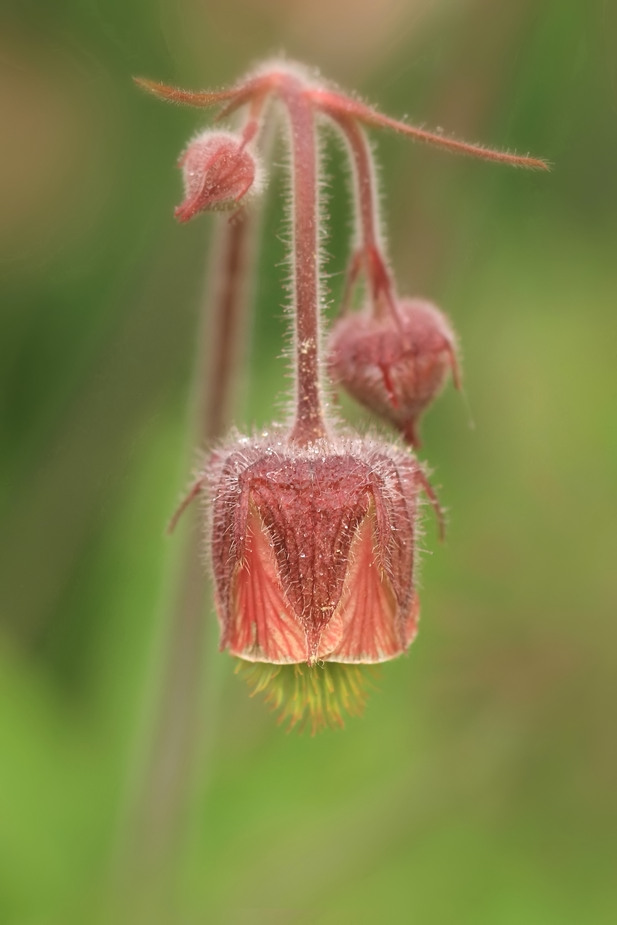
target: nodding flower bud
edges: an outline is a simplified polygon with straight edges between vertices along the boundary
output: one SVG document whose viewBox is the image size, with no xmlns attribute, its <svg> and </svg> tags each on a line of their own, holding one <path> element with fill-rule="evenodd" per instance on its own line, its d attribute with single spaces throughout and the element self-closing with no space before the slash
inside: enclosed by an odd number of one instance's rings
<svg viewBox="0 0 617 925">
<path fill-rule="evenodd" d="M 243 438 L 226 454 L 218 453 L 204 474 L 213 504 L 211 542 L 217 609 L 222 632 L 221 646 L 242 659 L 278 665 L 325 662 L 369 664 L 390 660 L 408 648 L 415 634 L 419 607 L 414 582 L 414 568 L 419 466 L 414 457 L 401 449 L 365 439 L 320 441 L 303 448 L 282 441 L 269 443 Z"/>
<path fill-rule="evenodd" d="M 334 381 L 341 384 L 359 402 L 395 425 L 411 445 L 420 446 L 417 423 L 422 413 L 441 390 L 450 370 L 458 389 L 459 385 L 455 335 L 445 315 L 431 303 L 417 299 L 403 298 L 396 301 L 396 312 L 377 318 L 368 311 L 344 315 L 334 325 L 329 339 L 328 360 L 329 372 Z"/>
<path fill-rule="evenodd" d="M 261 172 L 254 154 L 247 149 L 241 136 L 229 132 L 205 131 L 192 140 L 180 159 L 179 164 L 183 172 L 185 199 L 175 210 L 175 217 L 181 222 L 186 222 L 202 211 L 223 210 L 237 207 L 249 192 L 258 192 L 261 187 Z"/>
</svg>

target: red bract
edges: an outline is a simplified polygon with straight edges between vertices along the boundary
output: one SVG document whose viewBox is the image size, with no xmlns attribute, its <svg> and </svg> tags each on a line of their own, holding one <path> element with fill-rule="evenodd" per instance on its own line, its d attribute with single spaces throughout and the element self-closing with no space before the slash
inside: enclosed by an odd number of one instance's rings
<svg viewBox="0 0 617 925">
<path fill-rule="evenodd" d="M 416 632 L 418 601 L 414 584 L 414 565 L 419 465 L 409 453 L 372 441 L 338 441 L 334 446 L 322 441 L 304 449 L 247 440 L 224 456 L 205 473 L 213 503 L 211 542 L 217 609 L 222 630 L 221 647 L 244 659 L 279 664 L 326 661 L 371 664 L 394 658 L 408 647 Z"/>
<path fill-rule="evenodd" d="M 192 140 L 178 163 L 183 172 L 185 199 L 175 210 L 175 217 L 181 222 L 186 222 L 202 211 L 236 208 L 247 194 L 255 188 L 258 172 L 255 156 L 247 150 L 241 137 L 230 133 L 205 131 Z"/>
<path fill-rule="evenodd" d="M 370 310 L 343 316 L 334 324 L 329 342 L 328 361 L 331 377 L 343 386 L 357 401 L 394 424 L 412 445 L 419 446 L 417 424 L 420 416 L 444 386 L 448 374 L 451 370 L 458 387 L 458 376 L 455 335 L 445 315 L 431 303 L 417 299 L 399 299 L 395 305 L 395 312 L 388 312 L 377 318 Z"/>
</svg>

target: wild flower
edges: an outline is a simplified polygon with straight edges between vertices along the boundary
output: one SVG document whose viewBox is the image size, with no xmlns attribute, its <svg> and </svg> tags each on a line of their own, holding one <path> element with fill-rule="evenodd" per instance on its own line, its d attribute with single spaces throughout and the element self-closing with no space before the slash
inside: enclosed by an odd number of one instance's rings
<svg viewBox="0 0 617 925">
<path fill-rule="evenodd" d="M 312 730 L 342 724 L 341 713 L 357 714 L 364 705 L 370 683 L 364 668 L 397 657 L 409 647 L 416 633 L 419 610 L 416 578 L 420 497 L 423 490 L 441 514 L 424 470 L 411 450 L 398 443 L 345 433 L 327 412 L 322 354 L 322 307 L 320 161 L 317 133 L 324 118 L 333 123 L 344 140 L 355 179 L 354 196 L 357 222 L 341 315 L 330 336 L 327 366 L 331 377 L 346 387 L 358 400 L 397 426 L 409 444 L 418 445 L 416 422 L 452 370 L 457 382 L 456 338 L 445 315 L 427 301 L 399 296 L 387 258 L 384 232 L 377 211 L 373 158 L 364 127 L 382 127 L 463 154 L 525 167 L 546 168 L 545 162 L 464 143 L 389 118 L 299 66 L 276 60 L 265 64 L 227 90 L 195 93 L 144 80 L 137 82 L 162 99 L 200 107 L 223 106 L 218 118 L 242 111 L 242 123 L 232 132 L 207 131 L 193 139 L 181 159 L 186 195 L 175 216 L 182 222 L 207 209 L 242 207 L 263 184 L 257 151 L 265 126 L 282 112 L 291 156 L 291 273 L 294 362 L 293 412 L 288 424 L 249 438 L 235 433 L 213 450 L 173 521 L 198 494 L 204 498 L 205 524 L 223 649 L 231 651 L 254 692 L 262 692 L 290 723 L 308 722 Z M 361 312 L 349 310 L 354 288 L 362 277 L 365 283 L 365 306 Z"/>
</svg>

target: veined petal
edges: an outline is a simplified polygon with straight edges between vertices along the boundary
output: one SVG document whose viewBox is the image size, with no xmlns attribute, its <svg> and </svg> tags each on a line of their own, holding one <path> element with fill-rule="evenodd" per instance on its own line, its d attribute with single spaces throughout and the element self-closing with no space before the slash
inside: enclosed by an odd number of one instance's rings
<svg viewBox="0 0 617 925">
<path fill-rule="evenodd" d="M 405 650 L 411 640 L 408 619 L 402 619 L 392 584 L 375 553 L 379 543 L 374 504 L 360 527 L 353 542 L 349 557 L 350 563 L 342 601 L 336 613 L 321 638 L 319 650 L 319 658 L 330 661 L 363 664 L 377 663 L 391 659 Z"/>
<path fill-rule="evenodd" d="M 307 661 L 307 648 L 304 631 L 292 614 L 281 585 L 275 554 L 259 513 L 253 502 L 250 502 L 243 559 L 236 568 L 235 580 L 235 591 L 232 595 L 231 603 L 233 610 L 230 616 L 227 636 L 223 641 L 223 646 L 228 645 L 231 653 L 250 661 L 263 661 L 276 664 L 297 663 Z"/>
</svg>

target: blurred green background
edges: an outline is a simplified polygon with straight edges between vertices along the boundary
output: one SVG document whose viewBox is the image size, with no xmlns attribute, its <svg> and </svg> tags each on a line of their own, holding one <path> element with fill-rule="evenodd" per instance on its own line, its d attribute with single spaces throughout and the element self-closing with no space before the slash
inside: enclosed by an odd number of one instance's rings
<svg viewBox="0 0 617 925">
<path fill-rule="evenodd" d="M 571 0 L 115 0 L 3 0 L 0 17 L 0 235 L 2 287 L 0 327 L 0 922 L 23 924 L 155 920 L 111 900 L 126 816 L 149 702 L 165 648 L 164 589 L 173 542 L 162 531 L 187 478 L 187 411 L 211 218 L 177 227 L 171 213 L 181 196 L 176 156 L 206 115 L 149 100 L 130 83 L 134 73 L 198 89 L 230 82 L 263 56 L 285 50 L 390 112 L 467 138 L 546 157 L 556 165 L 551 175 L 529 174 L 453 157 L 385 134 L 377 140 L 391 253 L 402 291 L 431 298 L 448 311 L 461 337 L 468 408 L 451 387 L 424 421 L 424 450 L 451 516 L 447 544 L 439 547 L 432 522 L 426 526 L 421 632 L 408 657 L 386 666 L 364 718 L 316 738 L 284 734 L 259 699 L 250 700 L 227 655 L 209 657 L 203 705 L 206 740 L 188 827 L 175 850 L 176 890 L 166 922 L 279 923 L 612 923 L 617 921 L 617 713 L 615 545 L 617 280 L 617 3 Z M 280 416 L 283 257 L 280 182 L 274 178 L 265 220 L 251 364 L 253 383 L 239 421 L 247 428 Z M 338 150 L 328 148 L 332 304 L 340 295 L 349 227 L 348 195 Z M 216 621 L 209 615 L 207 646 L 216 648 Z"/>
</svg>

